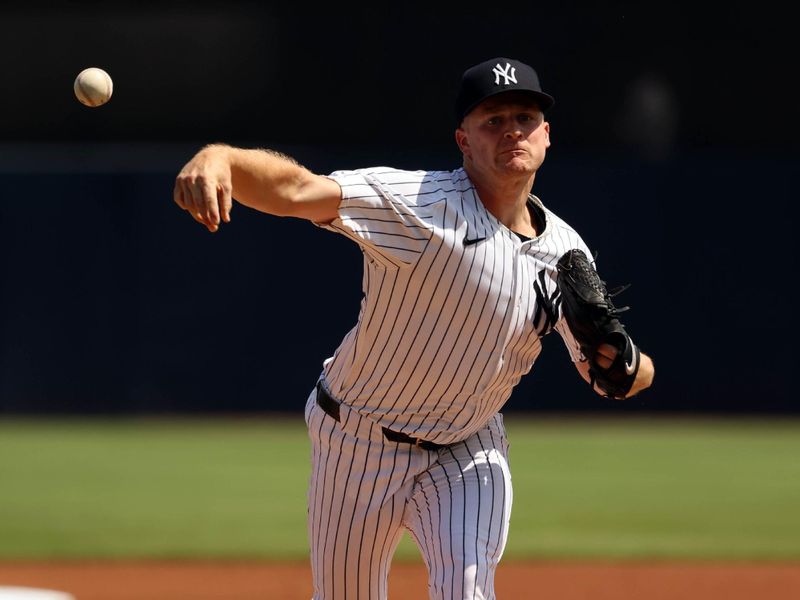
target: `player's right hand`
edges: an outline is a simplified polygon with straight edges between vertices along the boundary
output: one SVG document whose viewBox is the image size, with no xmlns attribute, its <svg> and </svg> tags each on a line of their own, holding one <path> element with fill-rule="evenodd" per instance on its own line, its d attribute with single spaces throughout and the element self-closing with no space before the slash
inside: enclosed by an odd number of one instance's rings
<svg viewBox="0 0 800 600">
<path fill-rule="evenodd" d="M 211 233 L 217 231 L 221 222 L 230 222 L 230 213 L 232 206 L 232 180 L 227 146 L 211 145 L 203 148 L 184 166 L 177 176 L 173 193 L 175 203 L 190 214 L 198 222 L 206 226 Z"/>
</svg>

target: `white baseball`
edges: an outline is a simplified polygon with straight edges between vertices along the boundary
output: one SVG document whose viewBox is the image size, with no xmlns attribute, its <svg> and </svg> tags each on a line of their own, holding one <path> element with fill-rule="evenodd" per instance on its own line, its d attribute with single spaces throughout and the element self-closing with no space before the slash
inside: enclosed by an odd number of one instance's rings
<svg viewBox="0 0 800 600">
<path fill-rule="evenodd" d="M 105 104 L 110 99 L 113 89 L 113 82 L 107 72 L 102 69 L 94 67 L 90 67 L 85 69 L 79 73 L 74 82 L 74 92 L 79 101 L 83 104 L 90 107 L 96 107 Z"/>
</svg>

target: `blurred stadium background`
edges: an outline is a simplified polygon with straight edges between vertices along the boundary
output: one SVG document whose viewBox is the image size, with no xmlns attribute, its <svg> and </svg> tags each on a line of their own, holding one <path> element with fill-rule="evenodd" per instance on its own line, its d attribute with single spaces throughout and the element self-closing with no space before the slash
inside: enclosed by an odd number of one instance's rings
<svg viewBox="0 0 800 600">
<path fill-rule="evenodd" d="M 797 472 L 794 324 L 789 284 L 798 266 L 790 210 L 797 199 L 798 121 L 786 82 L 797 57 L 784 14 L 742 2 L 679 10 L 669 2 L 493 6 L 490 11 L 430 4 L 422 10 L 409 3 L 299 10 L 296 3 L 227 3 L 97 2 L 4 5 L 0 10 L 0 65 L 4 74 L 0 127 L 0 521 L 0 556 L 125 555 L 261 554 L 264 536 L 223 542 L 215 527 L 254 535 L 267 529 L 239 529 L 250 518 L 265 519 L 264 501 L 282 493 L 273 468 L 292 459 L 290 472 L 305 476 L 301 410 L 324 360 L 355 321 L 360 302 L 361 255 L 351 243 L 299 220 L 277 219 L 235 205 L 232 223 L 211 236 L 171 202 L 174 175 L 199 147 L 214 141 L 285 151 L 316 172 L 383 164 L 407 168 L 455 168 L 460 162 L 452 137 L 451 99 L 462 69 L 487 57 L 509 55 L 532 63 L 557 102 L 549 117 L 554 142 L 533 191 L 584 235 L 608 284 L 633 283 L 619 301 L 632 306 L 625 322 L 658 368 L 655 387 L 630 403 L 605 402 L 580 381 L 556 335 L 548 338 L 543 356 L 509 401 L 506 412 L 560 424 L 564 444 L 530 454 L 556 467 L 551 483 L 565 485 L 564 472 L 590 487 L 561 490 L 579 512 L 530 522 L 536 546 L 526 549 L 524 535 L 512 535 L 512 552 L 631 555 L 641 539 L 656 540 L 646 509 L 638 517 L 644 535 L 615 549 L 589 538 L 577 546 L 557 537 L 572 527 L 578 537 L 607 522 L 580 499 L 607 497 L 613 530 L 636 510 L 618 498 L 639 499 L 660 515 L 652 500 L 705 484 L 707 502 L 672 502 L 667 529 L 688 515 L 717 527 L 697 555 L 800 557 Z M 653 422 L 673 416 L 670 441 L 650 462 L 634 464 L 609 495 L 582 476 L 615 465 L 580 462 L 622 449 L 629 458 L 651 443 Z M 87 66 L 104 67 L 115 81 L 109 104 L 90 110 L 73 98 L 72 81 Z M 268 447 L 276 432 L 261 421 L 238 430 L 252 416 L 287 412 L 299 438 Z M 196 506 L 202 485 L 240 475 L 241 494 Z M 598 412 L 621 419 L 592 433 L 573 431 L 579 421 L 547 421 L 550 415 L 582 417 Z M 144 522 L 167 531 L 164 544 L 116 547 L 121 537 L 133 544 Z M 112 541 L 97 543 L 69 526 L 91 514 Z M 723 536 L 745 516 L 756 518 L 753 545 Z M 653 555 L 692 553 L 679 536 L 649 549 Z M 153 512 L 126 512 L 120 502 L 136 490 Z M 290 518 L 302 525 L 302 476 Z M 630 492 L 660 470 L 644 499 Z M 532 427 L 519 439 L 547 439 L 547 429 Z M 234 420 L 209 432 L 206 418 Z M 179 435 L 183 423 L 196 423 L 191 439 Z M 583 455 L 563 465 L 568 447 Z M 599 447 L 580 445 L 585 438 L 609 442 Z M 693 427 L 707 427 L 703 443 Z M 570 510 L 561 497 L 550 505 Z"/>
<path fill-rule="evenodd" d="M 237 206 L 232 224 L 211 236 L 171 203 L 172 184 L 179 168 L 205 143 L 216 141 L 284 150 L 316 172 L 381 164 L 412 168 L 453 168 L 460 163 L 452 136 L 451 98 L 462 69 L 488 56 L 515 55 L 533 63 L 557 103 L 550 116 L 554 144 L 534 187 L 542 199 L 584 235 L 610 285 L 632 283 L 619 302 L 633 306 L 626 319 L 640 344 L 658 362 L 658 383 L 639 403 L 602 403 L 578 378 L 555 336 L 531 376 L 522 382 L 508 410 L 794 411 L 790 296 L 784 286 L 796 268 L 795 240 L 785 213 L 798 196 L 793 182 L 798 150 L 792 96 L 784 90 L 786 69 L 793 59 L 781 16 L 741 2 L 680 12 L 667 3 L 611 3 L 589 7 L 528 5 L 484 12 L 430 5 L 422 12 L 413 5 L 324 6 L 309 13 L 288 5 L 236 1 L 224 3 L 87 2 L 3 8 L 0 56 L 6 89 L 0 98 L 0 179 L 2 186 L 0 253 L 0 410 L 4 413 L 111 413 L 299 410 L 320 367 L 355 320 L 360 300 L 360 252 L 350 243 L 304 222 L 277 219 Z M 116 87 L 110 104 L 93 110 L 78 104 L 72 93 L 72 80 L 87 65 L 109 71 Z"/>
</svg>

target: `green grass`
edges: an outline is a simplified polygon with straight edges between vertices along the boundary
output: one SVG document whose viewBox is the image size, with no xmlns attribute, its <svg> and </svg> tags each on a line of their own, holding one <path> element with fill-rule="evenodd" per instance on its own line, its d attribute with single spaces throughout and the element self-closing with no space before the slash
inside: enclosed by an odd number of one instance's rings
<svg viewBox="0 0 800 600">
<path fill-rule="evenodd" d="M 76 420 L 0 419 L 0 558 L 269 558 L 306 559 L 308 551 L 305 523 L 310 448 L 301 414 L 284 418 Z M 529 418 L 507 415 L 515 496 L 506 558 L 800 559 L 800 421 L 681 419 L 654 417 L 643 419 Z M 417 551 L 406 537 L 399 550 L 399 558 L 416 558 Z"/>
<path fill-rule="evenodd" d="M 529 426 L 509 419 L 510 457 L 516 498 L 507 553 L 516 556 L 569 557 L 782 559 L 800 559 L 800 422 L 649 419 L 632 421 L 545 421 Z"/>
<path fill-rule="evenodd" d="M 309 448 L 302 417 L 289 420 L 128 421 L 0 422 L 0 557 L 153 557 L 256 556 L 271 555 L 306 556 L 307 550 L 305 531 L 305 491 L 309 469 Z"/>
</svg>

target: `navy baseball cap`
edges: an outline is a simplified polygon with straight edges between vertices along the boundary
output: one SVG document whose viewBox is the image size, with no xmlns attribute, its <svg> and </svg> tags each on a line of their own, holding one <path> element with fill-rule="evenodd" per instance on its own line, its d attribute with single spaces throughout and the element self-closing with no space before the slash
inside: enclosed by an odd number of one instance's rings
<svg viewBox="0 0 800 600">
<path fill-rule="evenodd" d="M 553 97 L 543 92 L 536 71 L 530 66 L 517 60 L 503 57 L 498 57 L 478 64 L 468 69 L 463 73 L 456 101 L 455 110 L 457 122 L 460 123 L 466 115 L 485 99 L 498 94 L 511 91 L 520 91 L 529 93 L 537 99 L 540 108 L 543 112 L 552 107 L 555 102 Z"/>
</svg>

